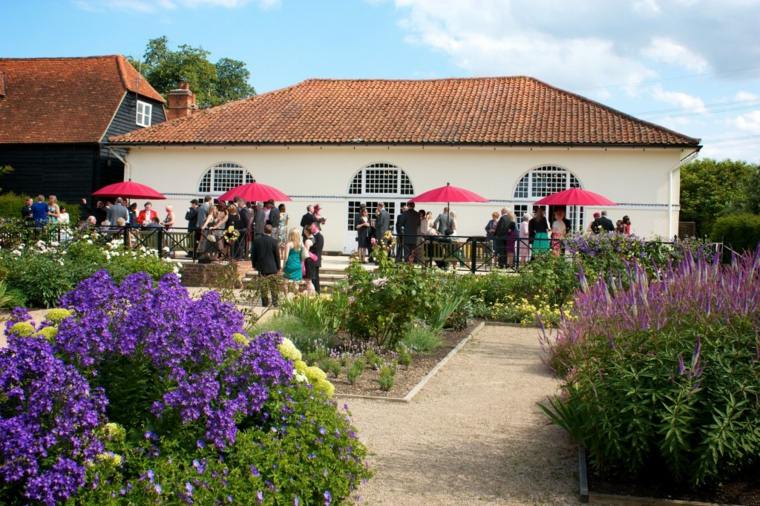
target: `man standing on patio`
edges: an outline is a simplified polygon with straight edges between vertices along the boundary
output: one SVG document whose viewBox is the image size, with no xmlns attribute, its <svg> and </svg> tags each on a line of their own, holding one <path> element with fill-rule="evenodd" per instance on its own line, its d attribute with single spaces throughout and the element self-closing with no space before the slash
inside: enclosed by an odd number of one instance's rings
<svg viewBox="0 0 760 506">
<path fill-rule="evenodd" d="M 453 229 L 449 209 L 449 207 L 444 207 L 442 213 L 438 215 L 433 224 L 434 227 L 438 233 L 439 236 L 446 236 L 451 235 L 451 232 Z"/>
<path fill-rule="evenodd" d="M 415 203 L 411 201 L 407 205 L 407 210 L 404 214 L 404 234 L 403 238 L 404 250 L 404 260 L 410 262 L 414 261 L 416 247 L 418 242 L 420 219 L 419 215 L 415 209 Z"/>
<path fill-rule="evenodd" d="M 263 234 L 256 237 L 253 242 L 252 259 L 253 268 L 258 272 L 262 282 L 261 291 L 262 304 L 264 307 L 269 306 L 270 294 L 272 305 L 277 306 L 278 289 L 276 280 L 271 277 L 278 275 L 280 268 L 279 243 L 271 236 L 272 228 L 271 224 L 266 224 L 263 230 Z"/>
<path fill-rule="evenodd" d="M 497 223 L 494 238 L 494 245 L 498 258 L 498 266 L 502 268 L 507 268 L 507 240 L 510 228 L 513 228 L 513 223 L 509 215 L 508 209 L 502 207 L 501 216 Z"/>
</svg>

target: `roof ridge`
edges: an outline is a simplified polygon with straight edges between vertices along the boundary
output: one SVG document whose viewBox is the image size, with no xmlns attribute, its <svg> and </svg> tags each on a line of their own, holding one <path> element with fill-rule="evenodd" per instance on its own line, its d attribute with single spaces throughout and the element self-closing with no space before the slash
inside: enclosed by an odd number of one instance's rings
<svg viewBox="0 0 760 506">
<path fill-rule="evenodd" d="M 110 54 L 108 55 L 102 55 L 80 56 L 71 56 L 51 57 L 47 56 L 43 57 L 0 57 L 0 61 L 18 61 L 41 60 L 57 60 L 90 59 L 104 59 L 122 56 L 124 56 L 119 54 Z"/>
<path fill-rule="evenodd" d="M 512 75 L 508 76 L 461 76 L 419 79 L 415 78 L 328 78 L 314 77 L 305 79 L 296 85 L 298 85 L 310 82 L 408 82 L 412 83 L 425 82 L 454 81 L 500 80 L 530 80 L 535 78 L 525 75 Z"/>
<path fill-rule="evenodd" d="M 649 127 L 675 135 L 698 144 L 701 140 L 700 138 L 692 137 L 682 133 L 652 122 L 642 119 L 620 110 L 574 92 L 563 89 L 553 85 L 534 77 L 527 78 L 543 86 L 592 105 L 603 109 L 613 114 L 621 116 L 628 120 L 647 125 Z"/>
</svg>

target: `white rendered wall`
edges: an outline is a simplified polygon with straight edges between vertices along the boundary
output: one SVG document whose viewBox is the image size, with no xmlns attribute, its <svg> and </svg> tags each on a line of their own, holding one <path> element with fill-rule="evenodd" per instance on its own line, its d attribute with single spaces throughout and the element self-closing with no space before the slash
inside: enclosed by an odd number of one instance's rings
<svg viewBox="0 0 760 506">
<path fill-rule="evenodd" d="M 347 200 L 365 200 L 348 193 L 348 186 L 355 173 L 366 165 L 381 162 L 395 165 L 407 172 L 416 193 L 449 183 L 477 192 L 492 201 L 484 204 L 453 204 L 452 208 L 458 215 L 459 235 L 481 235 L 491 211 L 525 202 L 512 199 L 517 181 L 529 170 L 544 165 L 553 165 L 567 169 L 578 177 L 583 188 L 599 193 L 620 204 L 607 210 L 613 222 L 626 214 L 631 218 L 634 233 L 647 237 L 666 237 L 677 233 L 680 160 L 690 152 L 679 149 L 650 148 L 646 149 L 556 148 L 420 147 L 344 147 L 278 147 L 226 147 L 130 147 L 126 177 L 154 188 L 170 197 L 165 203 L 154 203 L 154 207 L 162 213 L 164 204 L 174 205 L 179 227 L 184 225 L 184 214 L 190 199 L 203 196 L 197 192 L 201 176 L 209 168 L 221 162 L 234 162 L 248 169 L 257 181 L 277 187 L 294 199 L 287 204 L 292 226 L 296 227 L 307 203 L 319 203 L 327 220 L 324 230 L 327 250 L 338 251 L 345 248 L 347 231 Z M 418 204 L 418 208 L 439 212 L 443 204 Z M 595 209 L 586 207 L 587 223 Z"/>
</svg>

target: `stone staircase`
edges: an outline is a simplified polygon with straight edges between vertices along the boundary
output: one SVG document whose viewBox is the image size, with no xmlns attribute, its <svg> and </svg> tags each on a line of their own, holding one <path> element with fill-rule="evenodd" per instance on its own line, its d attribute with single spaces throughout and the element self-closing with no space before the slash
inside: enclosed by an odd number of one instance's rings
<svg viewBox="0 0 760 506">
<path fill-rule="evenodd" d="M 342 280 L 346 279 L 347 275 L 346 270 L 350 263 L 351 257 L 343 254 L 331 253 L 324 253 L 322 259 L 322 266 L 320 270 L 320 280 L 321 288 L 323 293 L 329 293 L 336 284 Z M 255 271 L 249 270 L 245 275 L 244 282 L 249 279 L 255 276 Z M 376 267 L 372 264 L 365 264 L 364 268 L 368 270 L 374 270 Z"/>
</svg>

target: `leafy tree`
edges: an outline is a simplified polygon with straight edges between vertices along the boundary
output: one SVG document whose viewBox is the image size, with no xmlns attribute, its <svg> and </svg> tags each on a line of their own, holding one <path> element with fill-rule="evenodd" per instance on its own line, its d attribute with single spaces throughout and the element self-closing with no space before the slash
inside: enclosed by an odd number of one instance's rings
<svg viewBox="0 0 760 506">
<path fill-rule="evenodd" d="M 712 159 L 698 159 L 684 166 L 681 170 L 680 216 L 682 221 L 695 221 L 698 236 L 709 234 L 713 224 L 718 217 L 727 214 L 750 210 L 752 196 L 752 179 L 760 183 L 759 168 L 747 162 L 727 159 L 720 161 Z"/>
<path fill-rule="evenodd" d="M 195 95 L 199 107 L 208 107 L 247 97 L 255 94 L 254 88 L 247 83 L 250 75 L 244 62 L 228 58 L 221 58 L 215 64 L 209 60 L 210 52 L 203 49 L 184 44 L 178 46 L 176 50 L 169 48 L 167 36 L 163 36 L 148 41 L 142 62 L 130 57 L 130 62 L 142 73 L 155 89 L 165 96 L 182 81 L 187 81 Z"/>
</svg>

